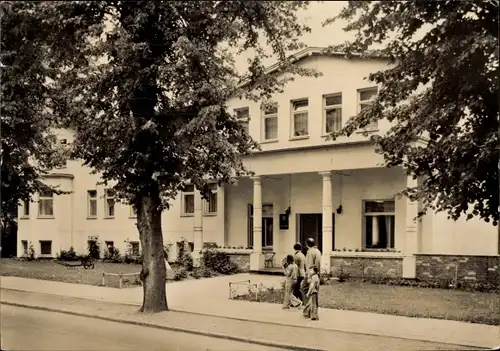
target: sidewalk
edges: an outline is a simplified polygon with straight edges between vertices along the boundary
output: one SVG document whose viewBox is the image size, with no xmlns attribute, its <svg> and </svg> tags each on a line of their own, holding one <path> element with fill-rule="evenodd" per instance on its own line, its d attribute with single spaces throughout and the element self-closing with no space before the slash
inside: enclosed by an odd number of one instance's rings
<svg viewBox="0 0 500 351">
<path fill-rule="evenodd" d="M 167 284 L 168 303 L 171 310 L 212 316 L 264 323 L 268 325 L 283 325 L 329 331 L 338 331 L 369 335 L 374 335 L 468 346 L 492 348 L 500 344 L 500 327 L 443 320 L 414 318 L 350 311 L 320 309 L 320 321 L 304 320 L 299 312 L 293 311 L 283 311 L 278 304 L 257 303 L 229 300 L 227 281 L 251 280 L 253 283 L 265 278 L 267 286 L 280 281 L 274 277 L 265 277 L 243 274 L 234 276 L 200 280 L 171 283 Z M 1 277 L 0 283 L 1 288 L 49 294 L 140 306 L 142 299 L 142 288 L 119 289 L 12 277 Z"/>
<path fill-rule="evenodd" d="M 452 349 L 473 350 L 475 349 L 454 345 L 433 343 L 376 336 L 369 336 L 318 329 L 312 329 L 308 330 L 298 327 L 267 324 L 249 321 L 241 321 L 235 324 L 233 319 L 211 316 L 204 316 L 174 311 L 152 314 L 143 314 L 138 312 L 135 306 L 36 293 L 7 290 L 2 290 L 1 301 L 3 305 L 34 308 L 40 310 L 51 312 L 56 312 L 128 324 L 218 338 L 260 345 L 262 350 L 272 349 L 277 350 L 339 350 L 360 351 L 364 350 L 383 351 L 390 349 L 407 351 L 422 350 L 447 350 Z"/>
</svg>

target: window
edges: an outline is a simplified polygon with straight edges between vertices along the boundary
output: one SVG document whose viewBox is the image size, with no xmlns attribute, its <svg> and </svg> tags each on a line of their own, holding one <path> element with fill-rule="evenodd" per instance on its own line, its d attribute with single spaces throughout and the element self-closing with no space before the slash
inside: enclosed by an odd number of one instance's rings
<svg viewBox="0 0 500 351">
<path fill-rule="evenodd" d="M 97 190 L 88 190 L 87 193 L 88 206 L 87 211 L 87 217 L 90 218 L 96 218 L 97 216 Z"/>
<path fill-rule="evenodd" d="M 133 257 L 134 256 L 139 256 L 140 254 L 140 245 L 138 241 L 134 241 L 130 242 L 130 244 Z"/>
<path fill-rule="evenodd" d="M 342 127 L 342 94 L 334 94 L 336 95 L 325 96 L 323 100 L 324 100 L 325 124 L 324 134 L 328 134 L 339 131 Z"/>
<path fill-rule="evenodd" d="M 53 192 L 49 190 L 47 191 L 41 191 L 39 197 L 39 217 L 46 217 L 50 218 L 53 217 L 54 213 L 53 206 Z"/>
<path fill-rule="evenodd" d="M 275 103 L 266 103 L 263 109 L 263 137 L 264 141 L 273 140 L 278 140 L 278 105 Z"/>
<path fill-rule="evenodd" d="M 250 117 L 249 113 L 249 109 L 248 107 L 244 107 L 244 108 L 235 109 L 234 111 L 237 119 L 240 124 L 246 129 L 246 130 L 248 134 L 249 126 L 249 121 Z"/>
<path fill-rule="evenodd" d="M 25 200 L 23 201 L 22 212 L 22 218 L 29 218 L 30 216 L 30 202 L 29 200 Z"/>
<path fill-rule="evenodd" d="M 135 207 L 131 205 L 129 206 L 130 208 L 130 212 L 129 217 L 132 218 L 136 218 L 137 216 L 137 211 Z"/>
<path fill-rule="evenodd" d="M 40 249 L 41 255 L 52 255 L 52 241 L 40 241 Z"/>
<path fill-rule="evenodd" d="M 115 208 L 114 191 L 111 189 L 105 189 L 105 217 L 108 218 L 114 218 L 115 214 Z"/>
<path fill-rule="evenodd" d="M 216 214 L 217 212 L 217 184 L 211 184 L 210 187 L 211 192 L 208 201 L 204 201 L 204 213 L 207 214 Z"/>
<path fill-rule="evenodd" d="M 363 241 L 365 249 L 383 249 L 394 248 L 395 222 L 395 203 L 392 199 L 388 201 L 364 201 L 364 214 L 363 225 L 364 239 Z"/>
<path fill-rule="evenodd" d="M 23 240 L 21 241 L 22 245 L 23 253 L 24 255 L 28 255 L 28 242 L 27 240 Z"/>
<path fill-rule="evenodd" d="M 374 88 L 364 89 L 358 90 L 358 113 L 369 106 L 373 101 L 378 91 L 378 88 Z M 378 121 L 374 121 L 370 123 L 363 129 L 372 130 L 377 129 L 378 127 Z"/>
<path fill-rule="evenodd" d="M 67 143 L 67 139 L 61 139 L 60 142 L 61 145 L 66 145 Z"/>
<path fill-rule="evenodd" d="M 273 247 L 273 204 L 264 204 L 262 207 L 262 247 Z M 253 205 L 249 203 L 248 208 L 248 244 L 249 247 L 253 247 Z"/>
<path fill-rule="evenodd" d="M 194 186 L 192 185 L 186 185 L 182 192 L 182 212 L 185 216 L 186 215 L 194 214 Z"/>
<path fill-rule="evenodd" d="M 114 242 L 112 241 L 105 241 L 105 246 L 106 244 L 107 251 L 109 255 L 113 255 L 114 251 Z"/>
<path fill-rule="evenodd" d="M 308 99 L 301 99 L 303 100 L 292 101 L 292 109 L 293 113 L 292 120 L 292 137 L 305 136 L 309 135 L 308 128 Z"/>
</svg>

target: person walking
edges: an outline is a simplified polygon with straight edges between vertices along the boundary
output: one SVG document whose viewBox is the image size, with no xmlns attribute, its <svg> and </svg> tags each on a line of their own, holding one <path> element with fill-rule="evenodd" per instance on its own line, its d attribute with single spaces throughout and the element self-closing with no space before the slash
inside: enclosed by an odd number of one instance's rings
<svg viewBox="0 0 500 351">
<path fill-rule="evenodd" d="M 318 306 L 319 298 L 318 298 L 320 286 L 320 280 L 318 275 L 318 271 L 317 267 L 312 267 L 310 270 L 310 275 L 308 291 L 306 296 L 308 297 L 308 308 L 305 308 L 303 313 L 305 318 L 309 318 L 312 320 L 319 320 L 318 310 Z"/>
<path fill-rule="evenodd" d="M 308 314 L 310 306 L 309 299 L 307 295 L 309 290 L 309 280 L 311 277 L 311 268 L 316 268 L 318 272 L 320 272 L 321 266 L 321 252 L 317 247 L 314 238 L 307 238 L 306 244 L 308 248 L 305 260 L 306 267 L 307 273 L 301 285 L 301 291 L 303 298 L 304 314 Z"/>
<path fill-rule="evenodd" d="M 294 245 L 295 254 L 294 255 L 295 263 L 297 264 L 298 270 L 297 282 L 294 286 L 294 293 L 293 291 L 294 296 L 298 298 L 302 303 L 304 299 L 301 290 L 301 285 L 306 275 L 305 256 L 302 251 L 302 246 L 299 242 Z"/>
<path fill-rule="evenodd" d="M 298 268 L 294 261 L 293 255 L 287 255 L 286 260 L 284 267 L 285 278 L 284 285 L 284 292 L 283 309 L 289 309 L 291 305 L 293 307 L 297 307 L 302 304 L 301 300 L 300 300 L 293 295 L 293 289 L 297 282 Z"/>
</svg>

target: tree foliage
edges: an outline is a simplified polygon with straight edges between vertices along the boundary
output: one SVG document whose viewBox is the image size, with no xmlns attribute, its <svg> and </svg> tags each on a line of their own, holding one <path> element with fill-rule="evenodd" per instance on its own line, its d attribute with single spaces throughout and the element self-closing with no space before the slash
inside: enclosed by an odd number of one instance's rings
<svg viewBox="0 0 500 351">
<path fill-rule="evenodd" d="M 55 122 L 50 118 L 47 101 L 54 89 L 49 78 L 53 76 L 53 71 L 44 63 L 45 47 L 40 35 L 43 25 L 41 20 L 35 20 L 32 15 L 35 7 L 33 3 L 9 2 L 1 2 L 0 7 L 0 22 L 1 26 L 0 45 L 0 57 L 1 91 L 0 95 L 1 141 L 1 220 L 3 224 L 16 220 L 20 201 L 24 200 L 29 201 L 34 193 L 41 190 L 50 190 L 39 178 L 55 167 L 60 166 L 65 162 L 65 153 L 61 146 L 57 145 L 55 135 L 51 132 Z"/>
<path fill-rule="evenodd" d="M 35 16 L 51 29 L 45 36 L 49 66 L 59 72 L 55 79 L 59 93 L 52 96 L 55 117 L 76 131 L 72 155 L 82 160 L 114 188 L 116 197 L 135 206 L 138 214 L 137 222 L 144 255 L 142 278 L 144 285 L 143 312 L 167 309 L 165 293 L 165 268 L 163 260 L 163 240 L 161 230 L 161 213 L 189 180 L 206 197 L 209 193 L 209 181 L 230 182 L 235 178 L 249 173 L 241 161 L 241 156 L 251 154 L 257 146 L 226 106 L 227 98 L 244 96 L 254 99 L 265 98 L 280 90 L 293 74 L 309 75 L 315 72 L 293 66 L 286 58 L 287 53 L 302 47 L 296 38 L 309 29 L 298 23 L 295 12 L 307 2 L 215 1 L 112 1 L 104 2 L 39 2 Z M 233 51 L 241 52 L 248 49 L 253 51 L 248 72 L 241 75 L 234 66 Z M 279 71 L 268 75 L 262 62 L 272 54 L 283 60 Z M 261 44 L 260 38 L 264 38 L 271 51 Z"/>
<path fill-rule="evenodd" d="M 416 187 L 407 189 L 402 193 L 414 199 L 421 199 L 425 210 L 429 208 L 446 212 L 454 220 L 467 213 L 467 219 L 476 217 L 497 225 L 499 218 L 499 121 L 498 56 L 499 44 L 498 1 L 376 1 L 372 2 L 352 1 L 337 16 L 326 23 L 341 19 L 350 21 L 344 30 L 357 33 L 354 40 L 331 48 L 353 55 L 388 57 L 392 63 L 387 69 L 370 75 L 369 79 L 382 86 L 373 104 L 348 122 L 342 130 L 333 136 L 348 135 L 372 121 L 386 118 L 394 124 L 387 134 L 370 136 L 384 155 L 387 166 L 402 166 L 423 181 Z M 374 45 L 384 44 L 383 49 L 374 50 Z"/>
</svg>

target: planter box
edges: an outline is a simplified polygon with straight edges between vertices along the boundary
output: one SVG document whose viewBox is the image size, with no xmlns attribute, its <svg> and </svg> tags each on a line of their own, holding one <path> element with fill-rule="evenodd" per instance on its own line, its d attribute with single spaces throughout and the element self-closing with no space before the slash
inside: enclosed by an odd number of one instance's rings
<svg viewBox="0 0 500 351">
<path fill-rule="evenodd" d="M 500 256 L 483 256 L 461 255 L 435 254 L 416 254 L 416 275 L 419 280 L 443 280 L 454 281 L 456 278 L 458 282 L 476 283 L 485 283 L 500 284 Z"/>
<path fill-rule="evenodd" d="M 352 278 L 362 278 L 375 277 L 379 278 L 383 277 L 392 278 L 402 278 L 402 273 L 403 257 L 400 253 L 386 252 L 335 252 L 331 254 L 331 274 L 336 277 L 341 272 Z"/>
</svg>

